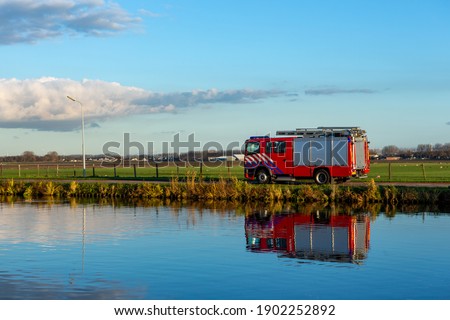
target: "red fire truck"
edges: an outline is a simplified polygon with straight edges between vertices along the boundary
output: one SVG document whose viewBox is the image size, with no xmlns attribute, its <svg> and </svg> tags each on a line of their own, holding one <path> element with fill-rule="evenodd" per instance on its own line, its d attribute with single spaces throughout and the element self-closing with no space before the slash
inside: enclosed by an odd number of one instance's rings
<svg viewBox="0 0 450 320">
<path fill-rule="evenodd" d="M 334 182 L 344 182 L 352 177 L 366 177 L 370 169 L 369 150 L 366 132 L 358 127 L 320 127 L 316 128 L 303 128 L 287 131 L 277 131 L 276 137 L 264 136 L 253 136 L 246 140 L 244 163 L 245 177 L 250 180 L 255 180 L 260 183 L 269 183 L 273 181 L 293 181 L 304 178 L 313 178 L 317 184 L 324 184 Z"/>
<path fill-rule="evenodd" d="M 316 260 L 334 262 L 341 262 L 360 263 L 367 257 L 370 239 L 370 221 L 368 215 L 328 215 L 318 212 L 314 214 L 292 214 L 261 216 L 257 214 L 247 216 L 245 222 L 247 249 L 256 252 L 276 252 L 282 256 L 310 260 Z"/>
</svg>

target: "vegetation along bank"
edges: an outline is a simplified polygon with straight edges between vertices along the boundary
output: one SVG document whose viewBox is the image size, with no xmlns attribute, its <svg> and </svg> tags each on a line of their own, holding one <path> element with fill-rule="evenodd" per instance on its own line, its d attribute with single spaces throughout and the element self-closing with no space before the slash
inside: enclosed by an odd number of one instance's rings
<svg viewBox="0 0 450 320">
<path fill-rule="evenodd" d="M 43 180 L 31 182 L 10 179 L 0 181 L 0 196 L 19 196 L 29 199 L 43 197 L 74 198 L 110 198 L 135 199 L 162 199 L 198 201 L 223 200 L 247 202 L 251 201 L 266 202 L 279 201 L 303 204 L 311 203 L 326 204 L 337 203 L 358 205 L 373 203 L 400 204 L 450 204 L 450 188 L 442 187 L 428 187 L 378 186 L 373 179 L 362 185 L 357 186 L 332 184 L 319 186 L 307 184 L 293 185 L 259 185 L 253 184 L 233 178 L 229 180 L 223 179 L 210 182 L 204 182 L 192 177 L 182 181 L 173 178 L 170 183 L 117 183 L 95 182 L 69 182 L 47 181 Z"/>
</svg>

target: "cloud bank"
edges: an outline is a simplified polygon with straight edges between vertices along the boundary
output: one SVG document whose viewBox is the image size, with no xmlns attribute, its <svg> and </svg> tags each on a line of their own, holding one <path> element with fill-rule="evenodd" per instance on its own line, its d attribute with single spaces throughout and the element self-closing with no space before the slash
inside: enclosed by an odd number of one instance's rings
<svg viewBox="0 0 450 320">
<path fill-rule="evenodd" d="M 99 126 L 96 122 L 110 118 L 124 117 L 130 115 L 172 112 L 201 105 L 247 103 L 255 102 L 272 97 L 283 95 L 282 91 L 268 90 L 251 90 L 247 89 L 220 91 L 216 89 L 202 90 L 196 90 L 187 92 L 158 93 L 139 88 L 122 85 L 118 83 L 95 80 L 84 80 L 80 82 L 69 79 L 53 78 L 41 78 L 28 80 L 8 79 L 0 79 L 0 128 L 23 128 L 47 131 L 70 131 L 80 127 L 80 106 L 66 97 L 68 95 L 81 101 L 87 122 L 91 126 Z"/>
<path fill-rule="evenodd" d="M 0 0 L 0 44 L 5 45 L 20 43 L 34 43 L 44 39 L 59 37 L 65 34 L 73 35 L 78 34 L 97 36 L 107 36 L 131 28 L 140 22 L 140 18 L 134 16 L 122 8 L 116 3 L 111 1 L 95 0 Z"/>
<path fill-rule="evenodd" d="M 345 94 L 371 94 L 376 93 L 376 91 L 369 89 L 349 89 L 329 88 L 323 88 L 319 89 L 313 89 L 305 90 L 305 95 L 326 95 Z"/>
</svg>

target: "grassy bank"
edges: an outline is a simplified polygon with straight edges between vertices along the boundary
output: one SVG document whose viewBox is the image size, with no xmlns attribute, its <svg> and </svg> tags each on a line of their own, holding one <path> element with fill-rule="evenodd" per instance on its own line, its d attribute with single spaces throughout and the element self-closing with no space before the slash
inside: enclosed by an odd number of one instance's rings
<svg viewBox="0 0 450 320">
<path fill-rule="evenodd" d="M 52 197 L 69 198 L 111 198 L 134 199 L 162 199 L 200 201 L 219 201 L 260 202 L 267 203 L 277 201 L 288 203 L 303 204 L 314 203 L 326 205 L 336 203 L 359 205 L 375 203 L 382 203 L 395 205 L 400 204 L 450 204 L 450 188 L 432 188 L 381 186 L 376 185 L 374 180 L 369 180 L 365 186 L 318 185 L 254 185 L 234 178 L 230 180 L 221 179 L 217 181 L 206 183 L 191 175 L 185 181 L 181 182 L 175 178 L 169 183 L 163 184 L 145 182 L 136 184 L 120 183 L 99 183 L 79 182 L 63 183 L 56 181 L 44 181 L 28 182 L 11 180 L 3 180 L 0 184 L 0 195 L 7 196 L 20 196 L 26 198 Z"/>
</svg>

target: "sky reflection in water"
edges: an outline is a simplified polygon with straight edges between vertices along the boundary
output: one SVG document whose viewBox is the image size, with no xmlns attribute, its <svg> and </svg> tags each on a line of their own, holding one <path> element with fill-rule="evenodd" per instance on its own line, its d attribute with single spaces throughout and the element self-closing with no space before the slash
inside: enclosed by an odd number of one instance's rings
<svg viewBox="0 0 450 320">
<path fill-rule="evenodd" d="M 394 218 L 382 214 L 357 213 L 347 215 L 331 209 L 295 210 L 275 214 L 265 209 L 253 210 L 247 213 L 232 209 L 204 209 L 186 206 L 133 207 L 129 206 L 65 203 L 0 203 L 0 299 L 450 299 L 450 255 L 447 246 L 450 241 L 450 215 L 419 212 L 411 214 L 397 213 Z"/>
</svg>

